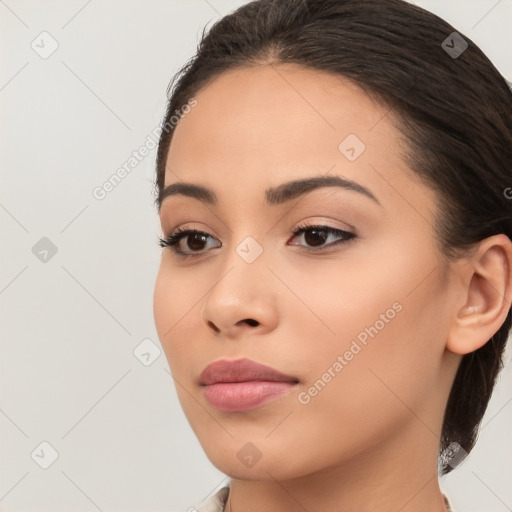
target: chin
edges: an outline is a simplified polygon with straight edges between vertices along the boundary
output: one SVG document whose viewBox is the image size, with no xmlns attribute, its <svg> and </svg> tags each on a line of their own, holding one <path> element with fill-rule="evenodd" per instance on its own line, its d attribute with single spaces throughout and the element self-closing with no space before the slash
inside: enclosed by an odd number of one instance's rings
<svg viewBox="0 0 512 512">
<path fill-rule="evenodd" d="M 303 463 L 290 458 L 290 452 L 283 453 L 284 442 L 280 441 L 281 448 L 273 449 L 271 445 L 264 447 L 265 440 L 252 442 L 243 440 L 232 439 L 225 443 L 214 442 L 211 446 L 203 445 L 203 449 L 211 463 L 219 470 L 230 477 L 235 479 L 264 481 L 276 479 L 281 480 L 292 479 L 309 473 L 311 468 L 305 458 Z"/>
</svg>

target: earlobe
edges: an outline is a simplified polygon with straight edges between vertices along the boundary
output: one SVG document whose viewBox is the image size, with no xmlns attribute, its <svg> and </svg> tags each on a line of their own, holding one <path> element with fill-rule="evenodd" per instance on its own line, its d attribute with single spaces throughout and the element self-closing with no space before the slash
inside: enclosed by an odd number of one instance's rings
<svg viewBox="0 0 512 512">
<path fill-rule="evenodd" d="M 512 243 L 506 235 L 501 234 L 492 236 L 480 242 L 478 248 L 467 261 L 467 265 L 461 267 L 464 276 L 462 280 L 464 304 L 456 310 L 456 314 L 451 327 L 447 341 L 447 349 L 458 354 L 466 354 L 477 350 L 490 340 L 493 335 L 498 331 L 505 320 L 511 305 L 512 293 Z"/>
</svg>

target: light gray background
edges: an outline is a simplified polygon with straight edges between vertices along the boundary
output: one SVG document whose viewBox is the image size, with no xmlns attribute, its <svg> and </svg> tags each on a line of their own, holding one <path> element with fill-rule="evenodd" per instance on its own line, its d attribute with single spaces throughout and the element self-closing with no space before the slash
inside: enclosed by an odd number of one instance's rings
<svg viewBox="0 0 512 512">
<path fill-rule="evenodd" d="M 40 1 L 0 0 L 1 48 L 0 96 L 2 121 L 0 211 L 2 227 L 0 293 L 1 308 L 0 509 L 6 511 L 182 511 L 198 505 L 227 479 L 208 461 L 181 410 L 163 351 L 148 367 L 133 355 L 134 349 L 146 338 L 156 352 L 161 347 L 153 324 L 152 293 L 161 251 L 156 242 L 160 231 L 152 194 L 155 149 L 100 201 L 91 192 L 100 186 L 140 148 L 159 124 L 164 112 L 168 81 L 194 51 L 203 26 L 246 2 L 221 0 L 144 1 L 122 0 Z M 512 369 L 508 362 L 492 398 L 477 447 L 465 463 L 441 482 L 457 510 L 465 512 L 503 512 L 512 510 L 512 441 Z M 438 14 L 475 41 L 508 79 L 512 81 L 512 0 L 432 1 L 414 2 Z M 31 250 L 45 236 L 58 248 L 44 263 Z M 40 53 L 51 49 L 50 36 L 39 36 L 46 30 L 60 46 L 46 59 L 31 47 L 33 40 Z M 50 443 L 59 456 L 47 470 L 40 467 L 52 454 L 41 442 Z"/>
</svg>

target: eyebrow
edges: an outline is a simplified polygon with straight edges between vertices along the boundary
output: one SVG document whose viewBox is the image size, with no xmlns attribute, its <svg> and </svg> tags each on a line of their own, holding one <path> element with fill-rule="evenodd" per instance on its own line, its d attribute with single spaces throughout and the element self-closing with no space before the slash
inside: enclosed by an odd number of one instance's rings
<svg viewBox="0 0 512 512">
<path fill-rule="evenodd" d="M 369 189 L 351 180 L 337 176 L 319 176 L 286 182 L 278 186 L 269 188 L 265 192 L 266 203 L 270 206 L 283 204 L 297 197 L 302 196 L 316 189 L 326 187 L 340 187 L 346 190 L 354 191 L 371 199 L 379 205 L 383 206 Z M 164 199 L 171 196 L 180 195 L 193 198 L 211 205 L 216 205 L 219 201 L 214 191 L 206 187 L 190 183 L 178 182 L 167 186 L 161 192 L 158 197 L 158 203 L 160 207 Z"/>
</svg>

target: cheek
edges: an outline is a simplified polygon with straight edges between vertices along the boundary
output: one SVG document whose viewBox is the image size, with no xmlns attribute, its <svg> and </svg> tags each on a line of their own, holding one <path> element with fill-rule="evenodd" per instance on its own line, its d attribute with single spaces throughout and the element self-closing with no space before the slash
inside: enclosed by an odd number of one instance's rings
<svg viewBox="0 0 512 512">
<path fill-rule="evenodd" d="M 389 301 L 383 298 L 382 303 L 369 303 L 363 308 L 333 310 L 330 319 L 337 336 L 317 335 L 316 344 L 301 345 L 300 358 L 296 355 L 299 351 L 299 346 L 294 351 L 296 359 L 304 361 L 302 369 L 307 368 L 303 385 L 294 399 L 293 412 L 279 427 L 279 435 L 272 439 L 270 446 L 263 444 L 270 453 L 279 453 L 279 443 L 285 443 L 289 451 L 301 450 L 301 457 L 294 461 L 298 466 L 293 469 L 300 472 L 346 460 L 380 445 L 400 431 L 408 424 L 421 421 L 433 428 L 431 396 L 435 393 L 438 377 L 437 366 L 441 351 L 428 348 L 435 343 L 429 335 L 432 331 L 417 332 L 418 316 L 423 313 L 418 301 L 401 299 L 401 308 L 393 309 L 394 317 L 386 324 L 375 322 L 381 312 L 385 313 Z M 257 431 L 251 430 L 248 437 L 257 435 Z M 307 321 L 296 329 L 307 328 Z M 262 436 L 262 444 L 268 440 Z M 316 443 L 308 443 L 313 438 Z"/>
<path fill-rule="evenodd" d="M 355 435 L 367 422 L 368 411 L 374 411 L 380 415 L 411 414 L 403 403 L 413 407 L 421 407 L 422 402 L 428 398 L 429 389 L 435 385 L 444 348 L 445 335 L 442 318 L 444 290 L 433 253 L 425 247 L 393 253 L 378 252 L 379 258 L 360 254 L 353 258 L 314 265 L 298 280 L 288 271 L 287 281 L 298 283 L 293 292 L 308 306 L 308 312 L 299 301 L 294 301 L 295 332 L 301 333 L 300 344 L 296 349 L 307 364 L 302 368 L 308 368 L 305 400 L 311 399 L 306 408 L 311 408 L 310 415 L 327 422 L 327 416 L 338 413 L 340 422 Z M 367 426 L 371 429 L 376 428 L 375 423 Z"/>
<path fill-rule="evenodd" d="M 153 311 L 155 324 L 161 344 L 165 348 L 169 330 L 172 332 L 172 328 L 175 324 L 178 318 L 176 312 L 176 302 L 174 299 L 175 296 L 172 292 L 172 284 L 167 272 L 164 268 L 164 263 L 162 259 L 156 279 L 153 296 Z"/>
<path fill-rule="evenodd" d="M 193 343 L 191 343 L 194 333 L 189 327 L 192 319 L 199 316 L 200 300 L 206 291 L 202 289 L 200 282 L 195 282 L 193 275 L 185 277 L 169 267 L 166 263 L 164 254 L 156 279 L 153 297 L 153 311 L 155 324 L 159 339 L 168 361 L 172 373 L 178 377 L 179 373 L 184 371 L 189 365 L 184 363 L 185 358 L 191 354 Z"/>
</svg>

